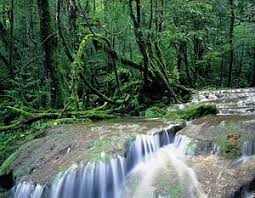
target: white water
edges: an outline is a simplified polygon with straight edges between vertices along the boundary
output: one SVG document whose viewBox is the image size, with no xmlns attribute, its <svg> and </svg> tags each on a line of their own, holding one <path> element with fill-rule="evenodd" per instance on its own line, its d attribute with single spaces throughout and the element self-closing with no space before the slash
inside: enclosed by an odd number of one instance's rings
<svg viewBox="0 0 255 198">
<path fill-rule="evenodd" d="M 219 111 L 219 115 L 255 115 L 255 88 L 247 88 L 245 89 L 238 89 L 224 90 L 220 90 L 212 91 L 214 90 L 206 91 L 201 91 L 194 95 L 191 102 L 184 104 L 178 104 L 170 107 L 168 111 L 174 110 L 172 109 L 180 110 L 188 108 L 193 105 L 196 104 L 206 103 L 215 104 L 217 108 Z"/>
<path fill-rule="evenodd" d="M 194 172 L 185 163 L 185 153 L 190 140 L 180 136 L 175 137 L 171 130 L 165 130 L 153 136 L 143 135 L 138 137 L 129 147 L 126 158 L 118 156 L 117 158 L 107 162 L 92 162 L 85 165 L 74 165 L 68 169 L 65 173 L 58 176 L 50 186 L 44 187 L 30 183 L 24 182 L 17 185 L 14 191 L 14 198 L 45 198 L 43 197 L 53 198 L 113 198 L 132 197 L 147 198 L 149 193 L 153 193 L 153 191 L 141 192 L 146 187 L 153 189 L 152 185 L 154 178 L 161 169 L 169 164 L 174 167 L 180 181 L 187 192 L 190 192 L 193 197 L 204 197 Z M 128 181 L 134 173 L 142 176 L 137 189 L 131 197 L 127 191 L 128 185 Z M 159 195 L 156 197 L 165 197 L 165 195 Z M 184 178 L 189 178 L 188 181 Z"/>
<path fill-rule="evenodd" d="M 167 173 L 173 171 L 178 176 L 177 182 L 173 187 L 174 189 L 179 182 L 181 190 L 182 188 L 181 196 L 185 197 L 184 192 L 190 198 L 202 198 L 206 197 L 201 188 L 194 171 L 185 164 L 187 148 L 190 142 L 190 139 L 180 136 L 176 136 L 174 143 L 164 147 L 159 150 L 155 153 L 151 155 L 149 159 L 142 162 L 138 164 L 134 168 L 128 175 L 128 181 L 124 192 L 123 197 L 132 197 L 137 198 L 154 197 L 154 196 L 167 198 L 172 196 L 168 193 L 156 195 L 155 192 L 155 184 L 161 181 L 157 181 L 157 177 L 161 174 L 165 172 Z M 170 177 L 166 179 L 171 183 L 170 179 L 174 179 Z"/>
<path fill-rule="evenodd" d="M 39 184 L 37 185 L 36 186 L 29 182 L 22 182 L 24 183 L 19 183 L 16 188 L 14 195 L 15 198 L 41 198 L 41 197 L 43 193 L 44 188 L 40 185 Z"/>
<path fill-rule="evenodd" d="M 250 115 L 254 115 L 255 113 L 255 88 L 248 88 L 244 89 L 233 89 L 229 90 L 209 91 L 203 91 L 193 96 L 192 103 L 199 103 L 204 102 L 215 103 L 219 111 L 220 116 L 221 115 L 237 115 L 241 114 Z"/>
<path fill-rule="evenodd" d="M 72 166 L 69 170 L 66 171 L 64 175 L 60 175 L 56 178 L 51 187 L 49 198 L 83 198 L 84 196 L 88 198 L 98 197 L 102 198 L 111 197 L 119 197 L 119 191 L 121 188 L 121 184 L 124 179 L 125 175 L 125 159 L 119 156 L 118 155 L 117 159 L 112 160 L 108 163 L 98 162 L 89 163 L 86 165 L 77 166 L 77 165 Z"/>
</svg>

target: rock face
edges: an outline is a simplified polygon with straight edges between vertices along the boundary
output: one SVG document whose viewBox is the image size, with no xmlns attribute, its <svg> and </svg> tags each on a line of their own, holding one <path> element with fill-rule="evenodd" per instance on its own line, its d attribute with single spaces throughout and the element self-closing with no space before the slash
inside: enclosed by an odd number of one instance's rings
<svg viewBox="0 0 255 198">
<path fill-rule="evenodd" d="M 214 149 L 216 149 L 216 144 L 219 150 L 223 153 L 221 154 L 226 154 L 225 157 L 230 158 L 236 158 L 241 156 L 241 154 L 246 155 L 244 154 L 250 155 L 254 154 L 255 150 L 254 146 L 255 136 L 254 132 L 255 130 L 255 116 L 244 116 L 236 115 L 234 116 L 211 116 L 198 119 L 190 122 L 184 129 L 179 132 L 179 134 L 184 135 L 193 139 L 193 142 L 197 145 L 196 154 L 208 154 L 218 152 Z M 232 143 L 237 143 L 236 146 L 239 147 L 238 155 L 230 156 L 231 153 L 227 153 L 227 146 Z M 248 144 L 248 148 L 244 146 Z"/>
<path fill-rule="evenodd" d="M 36 183 L 44 184 L 50 182 L 58 173 L 67 169 L 73 165 L 82 163 L 85 164 L 89 161 L 106 160 L 114 158 L 118 155 L 124 156 L 127 149 L 128 144 L 135 139 L 138 134 L 152 134 L 161 130 L 173 126 L 169 123 L 165 122 L 162 120 L 148 120 L 138 119 L 134 120 L 124 119 L 126 120 L 113 121 L 110 123 L 104 122 L 88 125 L 64 125 L 57 127 L 50 128 L 45 137 L 30 142 L 21 147 L 17 152 L 17 157 L 8 169 L 13 171 L 13 174 L 17 181 L 32 181 Z"/>
<path fill-rule="evenodd" d="M 254 114 L 255 110 L 255 89 L 251 88 L 252 89 L 226 90 L 209 92 L 209 91 L 199 93 L 193 97 L 192 103 L 196 103 L 207 102 L 216 104 L 220 112 L 218 116 L 211 116 L 202 118 L 192 121 L 182 130 L 178 134 L 192 138 L 192 146 L 194 155 L 191 159 L 187 160 L 187 163 L 195 172 L 201 185 L 208 197 L 216 198 L 227 197 L 233 197 L 239 189 L 253 181 L 255 177 L 255 118 Z M 244 193 L 239 193 L 237 197 L 248 197 L 248 195 L 244 195 Z M 255 191 L 254 187 L 251 191 Z"/>
<path fill-rule="evenodd" d="M 216 198 L 233 197 L 234 193 L 240 188 L 244 185 L 249 184 L 255 177 L 255 159 L 253 158 L 246 160 L 242 160 L 242 159 L 234 161 L 228 160 L 222 157 L 215 155 L 206 156 L 204 155 L 201 155 L 191 158 L 187 163 L 195 172 L 200 183 L 202 188 L 209 198 Z"/>
</svg>

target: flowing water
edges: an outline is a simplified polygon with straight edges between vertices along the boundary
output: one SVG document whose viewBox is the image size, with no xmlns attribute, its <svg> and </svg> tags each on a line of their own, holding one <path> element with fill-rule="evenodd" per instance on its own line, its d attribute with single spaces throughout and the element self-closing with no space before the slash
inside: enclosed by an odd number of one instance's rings
<svg viewBox="0 0 255 198">
<path fill-rule="evenodd" d="M 187 148 L 190 141 L 189 139 L 181 136 L 177 136 L 170 130 L 164 130 L 154 135 L 144 135 L 138 136 L 134 142 L 130 145 L 125 157 L 118 156 L 117 158 L 107 161 L 92 162 L 85 165 L 74 165 L 63 174 L 57 176 L 51 185 L 42 186 L 38 184 L 36 185 L 26 182 L 19 183 L 14 190 L 14 198 L 43 198 L 45 197 L 54 198 L 113 198 L 132 197 L 147 198 L 149 192 L 154 197 L 169 197 L 169 195 L 163 195 L 159 194 L 155 195 L 153 191 L 154 188 L 152 184 L 154 179 L 162 168 L 166 168 L 170 164 L 174 172 L 176 172 L 181 184 L 192 197 L 204 197 L 194 172 L 185 163 L 185 156 L 188 150 Z M 136 189 L 132 190 L 132 184 L 130 187 L 130 181 L 134 181 L 138 174 L 140 179 Z M 147 188 L 146 192 L 142 191 Z"/>
<path fill-rule="evenodd" d="M 237 115 L 241 114 L 250 115 L 254 115 L 255 113 L 255 88 L 247 88 L 245 89 L 221 90 L 217 91 L 208 91 L 200 92 L 194 96 L 192 102 L 196 103 L 203 102 L 207 102 L 216 104 L 216 105 L 219 110 L 219 114 L 222 115 Z"/>
<path fill-rule="evenodd" d="M 102 160 L 79 165 L 74 165 L 63 173 L 58 175 L 51 184 L 47 184 L 43 186 L 29 182 L 21 182 L 17 184 L 13 191 L 13 198 L 151 198 L 164 198 L 177 197 L 202 198 L 207 197 L 201 188 L 194 171 L 187 165 L 186 160 L 190 158 L 192 154 L 192 150 L 189 151 L 190 139 L 183 136 L 175 136 L 176 131 L 170 130 L 163 130 L 154 135 L 139 135 L 134 142 L 130 144 L 125 156 L 116 156 L 116 158 L 111 160 L 104 158 L 105 154 L 102 152 Z M 229 90 L 215 91 L 208 91 L 200 92 L 194 96 L 192 102 L 187 104 L 176 105 L 176 109 L 182 109 L 194 104 L 206 102 L 216 104 L 220 115 L 255 115 L 255 87 L 248 89 Z M 246 162 L 255 156 L 255 140 L 249 140 L 243 144 L 242 156 L 237 162 Z M 254 197 L 254 190 L 245 190 L 242 197 L 249 198 Z M 219 154 L 220 148 L 215 144 L 210 154 Z"/>
<path fill-rule="evenodd" d="M 219 90 L 213 91 L 214 90 L 207 91 L 203 91 L 199 92 L 193 96 L 192 100 L 190 103 L 182 104 L 178 104 L 170 108 L 174 108 L 178 110 L 187 108 L 195 104 L 205 103 L 209 103 L 214 104 L 216 105 L 218 110 L 219 110 L 219 115 L 255 115 L 255 88 L 248 88 L 244 89 L 223 90 Z"/>
<path fill-rule="evenodd" d="M 141 162 L 129 173 L 125 187 L 125 192 L 123 197 L 165 197 L 163 198 L 171 197 L 171 185 L 174 190 L 178 189 L 180 191 L 178 197 L 202 198 L 207 196 L 203 192 L 197 179 L 194 171 L 189 167 L 185 163 L 186 154 L 189 152 L 188 147 L 191 139 L 181 136 L 177 136 L 172 144 L 170 144 L 162 148 L 157 152 L 151 155 L 149 159 Z M 157 189 L 158 184 L 159 186 L 160 184 L 164 183 L 163 187 L 170 186 L 170 189 L 164 190 Z M 166 177 L 162 177 L 163 174 Z"/>
</svg>

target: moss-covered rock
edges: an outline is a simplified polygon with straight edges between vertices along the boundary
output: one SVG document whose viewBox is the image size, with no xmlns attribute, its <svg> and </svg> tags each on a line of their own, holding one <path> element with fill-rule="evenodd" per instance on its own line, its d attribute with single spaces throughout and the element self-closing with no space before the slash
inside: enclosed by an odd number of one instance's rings
<svg viewBox="0 0 255 198">
<path fill-rule="evenodd" d="M 133 119 L 126 118 L 124 119 L 120 119 L 104 121 L 93 123 L 88 122 L 85 124 L 62 124 L 51 122 L 51 126 L 44 132 L 44 136 L 39 139 L 34 139 L 28 142 L 19 148 L 18 151 L 17 159 L 13 156 L 4 163 L 4 170 L 12 169 L 14 177 L 18 180 L 34 181 L 36 183 L 44 184 L 52 181 L 52 180 L 59 172 L 63 172 L 74 164 L 85 164 L 90 161 L 107 160 L 114 158 L 118 155 L 125 156 L 128 145 L 133 141 L 138 134 L 152 134 L 158 132 L 159 129 L 168 128 L 169 123 L 159 119 L 155 120 Z"/>
<path fill-rule="evenodd" d="M 190 107 L 186 109 L 180 110 L 175 110 L 167 112 L 164 117 L 171 120 L 176 120 L 180 119 L 185 120 L 190 120 L 198 118 L 209 115 L 215 115 L 219 112 L 218 111 L 215 105 L 207 104 L 198 104 L 200 105 L 195 105 Z"/>
<path fill-rule="evenodd" d="M 191 121 L 187 126 L 178 133 L 180 135 L 184 135 L 190 137 L 197 146 L 195 150 L 195 154 L 207 154 L 216 153 L 221 155 L 229 159 L 235 159 L 241 156 L 243 151 L 245 141 L 247 143 L 248 143 L 255 139 L 255 133 L 254 135 L 255 126 L 254 116 L 208 116 Z"/>
<path fill-rule="evenodd" d="M 0 197 L 3 198 L 8 198 L 12 197 L 12 192 L 10 191 L 5 191 L 3 190 L 2 192 L 0 188 L 0 190 Z"/>
<path fill-rule="evenodd" d="M 154 118 L 163 117 L 169 120 L 190 120 L 198 118 L 209 115 L 215 115 L 219 112 L 218 111 L 215 105 L 207 104 L 198 104 L 200 105 L 195 105 L 188 108 L 187 109 L 179 110 L 174 109 L 170 111 L 168 111 L 163 108 L 163 109 L 156 107 L 152 107 L 147 109 L 144 114 L 145 118 Z"/>
<path fill-rule="evenodd" d="M 186 110 L 183 111 L 181 117 L 182 119 L 189 120 L 199 118 L 208 115 L 216 115 L 218 112 L 216 105 L 206 104 L 199 104 L 201 105 L 196 105 L 191 107 Z"/>
<path fill-rule="evenodd" d="M 167 114 L 166 113 L 164 110 L 163 110 L 157 107 L 150 107 L 152 108 L 148 108 L 145 112 L 145 118 L 153 118 L 162 117 Z"/>
<path fill-rule="evenodd" d="M 244 142 L 248 140 L 248 136 L 243 133 L 242 132 L 236 125 L 232 124 L 227 124 L 226 126 L 225 124 L 224 130 L 217 136 L 216 141 L 217 145 L 221 146 L 220 147 L 220 153 L 225 157 L 229 159 L 235 159 L 241 156 L 242 152 L 242 146 L 244 143 Z"/>
<path fill-rule="evenodd" d="M 0 167 L 0 175 L 2 175 L 6 174 L 10 172 L 10 169 L 12 165 L 17 158 L 18 157 L 18 153 L 17 151 L 15 152 L 8 157 L 3 163 Z"/>
<path fill-rule="evenodd" d="M 173 187 L 169 193 L 169 196 L 172 198 L 177 198 L 181 197 L 183 190 L 183 188 L 181 184 L 179 183 L 177 184 L 175 184 L 177 185 Z"/>
</svg>

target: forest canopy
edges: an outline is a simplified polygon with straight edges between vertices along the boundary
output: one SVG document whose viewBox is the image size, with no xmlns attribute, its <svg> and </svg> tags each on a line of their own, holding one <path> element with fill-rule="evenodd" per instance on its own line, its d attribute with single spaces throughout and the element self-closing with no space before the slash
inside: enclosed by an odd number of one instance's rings
<svg viewBox="0 0 255 198">
<path fill-rule="evenodd" d="M 114 112 L 137 115 L 146 108 L 154 105 L 163 106 L 175 102 L 182 102 L 188 100 L 193 89 L 215 88 L 222 87 L 246 87 L 255 86 L 255 1 L 249 0 L 113 0 L 0 0 L 0 97 L 1 118 L 8 116 L 10 112 L 22 114 L 44 112 L 53 112 L 57 112 L 56 117 L 62 116 L 64 112 L 72 112 L 65 116 L 77 115 L 73 112 L 86 111 L 96 109 L 110 109 Z M 1 119 L 5 124 L 9 124 L 8 120 Z"/>
</svg>

